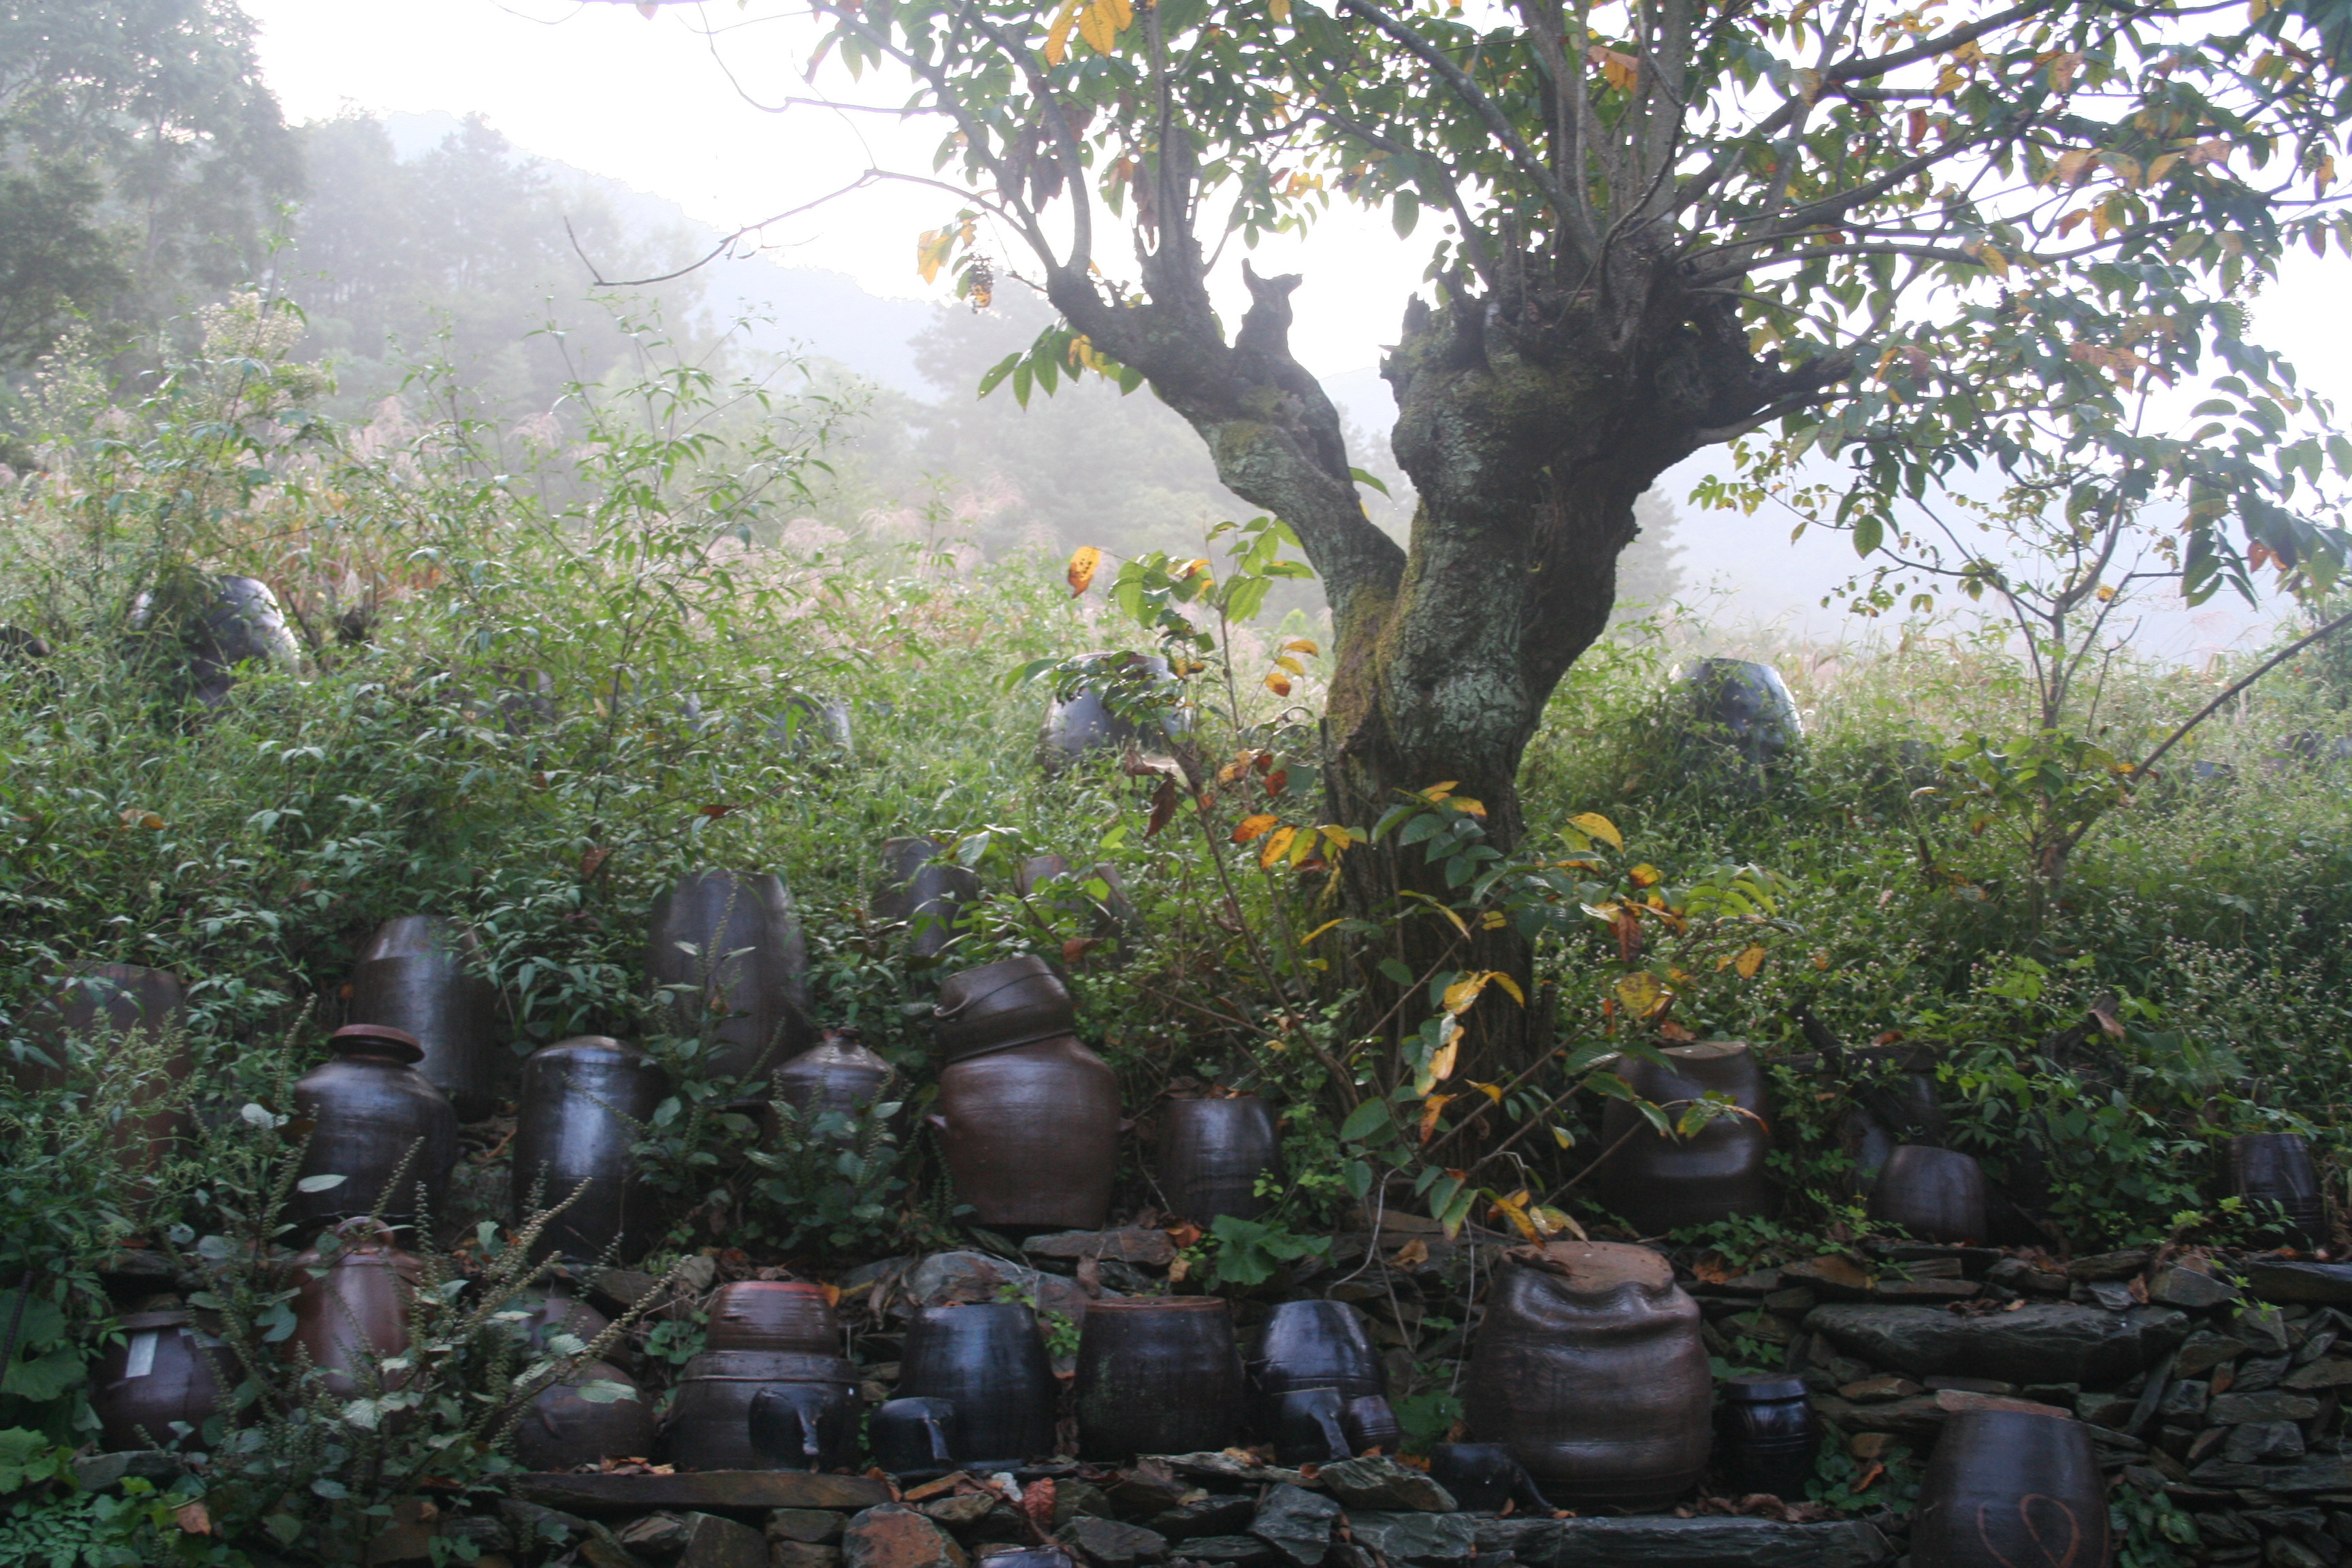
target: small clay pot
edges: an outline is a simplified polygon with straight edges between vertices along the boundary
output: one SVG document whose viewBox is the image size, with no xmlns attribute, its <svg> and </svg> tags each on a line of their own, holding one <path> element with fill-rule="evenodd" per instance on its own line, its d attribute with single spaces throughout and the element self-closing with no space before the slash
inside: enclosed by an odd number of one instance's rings
<svg viewBox="0 0 2352 1568">
<path fill-rule="evenodd" d="M 1965 1153 L 1921 1145 L 1901 1145 L 1891 1153 L 1871 1194 L 1868 1208 L 1869 1218 L 1881 1225 L 1898 1226 L 1919 1241 L 1962 1246 L 1980 1242 L 1987 1230 L 1990 1188 L 1978 1160 Z"/>
<path fill-rule="evenodd" d="M 1349 1303 L 1326 1300 L 1299 1300 L 1276 1304 L 1269 1314 L 1248 1367 L 1249 1381 L 1260 1404 L 1261 1415 L 1270 1415 L 1274 1402 L 1292 1391 L 1318 1388 L 1336 1389 L 1344 1402 L 1386 1394 L 1384 1370 L 1361 1312 Z"/>
<path fill-rule="evenodd" d="M 516 1457 L 530 1471 L 563 1472 L 611 1459 L 646 1459 L 655 1452 L 656 1429 L 651 1405 L 640 1391 L 635 1397 L 593 1402 L 583 1396 L 580 1385 L 593 1382 L 619 1383 L 635 1390 L 635 1383 L 618 1366 L 593 1361 L 581 1365 L 566 1381 L 541 1392 L 526 1408 L 513 1433 Z"/>
<path fill-rule="evenodd" d="M 820 1391 L 804 1396 L 818 1427 L 822 1455 L 841 1453 L 842 1431 L 855 1435 L 857 1373 L 854 1364 L 837 1357 L 761 1351 L 708 1351 L 688 1363 L 677 1381 L 662 1434 L 670 1461 L 685 1470 L 723 1470 L 810 1467 L 782 1462 L 753 1447 L 751 1417 L 753 1404 L 763 1392 L 780 1386 L 806 1385 Z M 789 1416 L 779 1408 L 763 1430 L 789 1458 L 802 1454 L 801 1404 L 793 1403 Z M 846 1408 L 846 1417 L 830 1413 Z"/>
<path fill-rule="evenodd" d="M 712 1350 L 779 1351 L 821 1357 L 840 1354 L 843 1329 L 821 1286 L 799 1281 L 741 1281 L 720 1288 L 708 1307 L 707 1347 Z"/>
<path fill-rule="evenodd" d="M 838 1135 L 846 1139 L 887 1083 L 893 1071 L 886 1060 L 862 1044 L 852 1031 L 827 1029 L 819 1044 L 787 1061 L 772 1075 L 772 1096 L 793 1109 L 803 1132 L 826 1115 L 839 1117 L 843 1124 Z M 772 1141 L 777 1134 L 778 1128 L 772 1114 L 767 1132 Z"/>
<path fill-rule="evenodd" d="M 398 1373 L 376 1387 L 373 1369 L 383 1361 L 399 1357 L 409 1346 L 408 1312 L 423 1277 L 422 1259 L 394 1246 L 389 1227 L 356 1219 L 338 1227 L 339 1250 L 307 1249 L 292 1260 L 289 1273 L 298 1290 L 291 1308 L 295 1321 L 292 1342 L 323 1374 L 323 1387 L 332 1398 L 346 1400 L 399 1386 Z"/>
<path fill-rule="evenodd" d="M 1023 955 L 949 975 L 941 984 L 930 1020 L 944 1058 L 950 1062 L 982 1052 L 1011 1047 L 1072 1034 L 1076 1026 L 1073 1002 L 1061 980 L 1041 958 Z"/>
<path fill-rule="evenodd" d="M 1618 1058 L 1616 1070 L 1638 1096 L 1679 1113 L 1679 1105 L 1715 1093 L 1727 1097 L 1744 1112 L 1721 1114 L 1687 1140 L 1656 1133 L 1630 1103 L 1612 1099 L 1603 1111 L 1602 1147 L 1612 1150 L 1594 1173 L 1595 1195 L 1645 1237 L 1771 1211 L 1776 1201 L 1766 1165 L 1772 1147 L 1763 1069 L 1744 1042 L 1715 1041 L 1664 1048 L 1667 1067 L 1631 1057 Z"/>
<path fill-rule="evenodd" d="M 1429 1475 L 1453 1497 L 1461 1511 L 1490 1513 L 1500 1511 L 1517 1494 L 1525 1474 L 1508 1445 L 1497 1443 L 1435 1445 L 1430 1451 Z"/>
<path fill-rule="evenodd" d="M 1011 1468 L 1053 1452 L 1058 1385 L 1032 1309 L 1024 1304 L 1000 1302 L 920 1308 L 910 1317 L 902 1347 L 898 1391 L 902 1396 L 931 1399 L 950 1406 L 947 1437 L 956 1465 L 977 1470 Z"/>
<path fill-rule="evenodd" d="M 439 1215 L 457 1152 L 457 1115 L 446 1095 L 415 1068 L 425 1054 L 416 1037 L 388 1026 L 355 1023 L 337 1030 L 330 1039 L 331 1059 L 306 1073 L 292 1088 L 295 1110 L 313 1122 L 295 1190 L 286 1201 L 285 1218 L 301 1226 L 374 1215 L 396 1227 L 413 1226 Z M 301 1181 L 341 1175 L 344 1180 L 317 1191 L 306 1191 Z"/>
<path fill-rule="evenodd" d="M 1139 1454 L 1182 1453 L 1221 1449 L 1236 1436 L 1242 1415 L 1243 1373 L 1235 1349 L 1229 1304 L 1219 1297 L 1128 1298 L 1092 1302 L 1082 1320 L 1077 1363 L 1077 1410 L 1081 1455 L 1091 1459 L 1122 1462 Z"/>
<path fill-rule="evenodd" d="M 1811 1404 L 1807 1386 L 1801 1378 L 1764 1373 L 1727 1378 L 1718 1385 L 1721 1401 L 1717 1411 L 1716 1462 L 1727 1494 L 1737 1499 L 1762 1492 L 1790 1502 L 1804 1500 L 1823 1433 Z"/>
<path fill-rule="evenodd" d="M 1117 1074 L 1074 1037 L 1065 1036 L 979 1053 L 950 1061 L 940 1076 L 936 1110 L 926 1121 L 938 1132 L 956 1200 L 971 1208 L 971 1223 L 995 1229 L 1100 1229 L 1108 1221 L 1122 1131 Z"/>
<path fill-rule="evenodd" d="M 220 1341 L 199 1331 L 190 1311 L 171 1310 L 127 1315 L 117 1321 L 121 1339 L 108 1345 L 99 1360 L 89 1400 L 100 1423 L 104 1444 L 109 1452 L 165 1448 L 205 1449 L 204 1424 L 221 1412 L 226 1403 L 221 1379 L 235 1375 L 227 1349 Z M 174 1430 L 176 1423 L 189 1428 L 184 1434 Z"/>
<path fill-rule="evenodd" d="M 2043 1564 L 2096 1568 L 2109 1561 L 2110 1540 L 2106 1487 L 2087 1427 L 2072 1417 L 2012 1411 L 1973 1411 L 1955 1414 L 1946 1423 L 1923 1478 L 1911 1533 L 1911 1563 L 1917 1568 L 2040 1568 Z"/>
<path fill-rule="evenodd" d="M 1399 1453 L 1403 1436 L 1400 1420 L 1386 1396 L 1370 1394 L 1349 1399 L 1342 1413 L 1342 1425 L 1350 1449 L 1358 1454 L 1375 1449 L 1391 1457 Z"/>
<path fill-rule="evenodd" d="M 1172 1214 L 1208 1227 L 1220 1215 L 1254 1220 L 1270 1202 L 1255 1194 L 1258 1178 L 1277 1169 L 1281 1140 L 1273 1110 L 1255 1094 L 1225 1098 L 1169 1100 L 1160 1112 L 1157 1165 L 1160 1188 Z"/>
</svg>

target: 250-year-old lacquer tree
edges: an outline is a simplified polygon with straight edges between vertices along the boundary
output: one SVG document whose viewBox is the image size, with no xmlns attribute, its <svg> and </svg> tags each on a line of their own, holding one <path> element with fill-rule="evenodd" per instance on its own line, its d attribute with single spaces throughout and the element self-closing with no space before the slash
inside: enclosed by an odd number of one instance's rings
<svg viewBox="0 0 2352 1568">
<path fill-rule="evenodd" d="M 2329 19 L 2247 5 L 2078 0 L 816 0 L 830 58 L 868 81 L 915 82 L 911 108 L 947 118 L 940 161 L 970 199 L 923 247 L 982 293 L 1009 267 L 1040 286 L 1064 319 L 1010 372 L 1022 388 L 1082 363 L 1144 382 L 1201 433 L 1231 489 L 1290 523 L 1327 589 L 1338 641 L 1328 721 L 1333 819 L 1367 825 L 1407 790 L 1447 780 L 1486 804 L 1495 841 L 1521 836 L 1513 778 L 1549 693 L 1605 626 L 1636 500 L 1667 468 L 1704 447 L 1769 427 L 1851 462 L 1845 512 L 1870 548 L 1898 500 L 1960 468 L 2015 466 L 2051 445 L 2120 443 L 2119 403 L 2148 382 L 2235 380 L 2225 421 L 2244 438 L 2179 442 L 2130 459 L 2186 501 L 2189 587 L 2206 593 L 2267 561 L 2328 572 L 2337 535 L 2305 513 L 2295 475 L 2352 447 L 2289 447 L 2292 373 L 2242 336 L 2241 295 L 2294 243 L 2352 245 L 2333 202 L 2336 121 Z M 1302 225 L 1338 199 L 1385 205 L 1400 237 L 1428 245 L 1427 297 L 1410 300 L 1382 368 L 1401 407 L 1391 442 L 1420 501 L 1403 549 L 1365 520 L 1335 407 L 1287 346 L 1296 279 L 1242 271 L 1252 303 L 1235 324 L 1212 308 L 1211 273 L 1263 235 Z M 1505 931 L 1473 965 L 1518 969 Z"/>
</svg>

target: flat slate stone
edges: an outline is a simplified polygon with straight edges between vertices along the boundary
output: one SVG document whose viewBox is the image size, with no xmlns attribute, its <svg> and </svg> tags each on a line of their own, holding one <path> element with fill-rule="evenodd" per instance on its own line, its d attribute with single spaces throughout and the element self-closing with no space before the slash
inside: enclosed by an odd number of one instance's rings
<svg viewBox="0 0 2352 1568">
<path fill-rule="evenodd" d="M 1742 1517 L 1633 1517 L 1579 1519 L 1544 1522 L 1517 1538 L 1512 1549 L 1530 1568 L 1872 1568 L 1893 1562 L 1895 1553 L 1885 1536 L 1871 1524 L 1856 1521 L 1794 1524 Z"/>
<path fill-rule="evenodd" d="M 2352 1304 L 2352 1264 L 2329 1264 L 2281 1260 L 2256 1260 L 2245 1265 L 2247 1291 L 2263 1300 L 2284 1303 Z"/>
<path fill-rule="evenodd" d="M 1202 1536 L 1184 1542 L 1176 1551 L 1178 1555 L 1190 1560 L 1246 1568 L 1250 1565 L 1274 1563 L 1278 1557 L 1273 1547 L 1254 1536 L 1244 1535 Z"/>
<path fill-rule="evenodd" d="M 1175 1259 L 1175 1243 L 1167 1232 L 1154 1228 L 1127 1227 L 1104 1231 L 1069 1231 L 1037 1237 L 1022 1243 L 1024 1254 L 1061 1259 L 1096 1258 L 1114 1260 L 1151 1267 L 1165 1267 Z"/>
<path fill-rule="evenodd" d="M 551 1473 L 528 1474 L 515 1479 L 511 1493 L 525 1501 L 589 1516 L 663 1510 L 763 1512 L 777 1509 L 823 1509 L 858 1510 L 889 1502 L 889 1490 L 881 1481 L 808 1471 L 695 1471 L 667 1476 Z"/>
<path fill-rule="evenodd" d="M 1454 1497 L 1427 1473 L 1386 1457 L 1370 1457 L 1322 1465 L 1318 1471 L 1317 1483 L 1351 1510 L 1360 1509 L 1453 1513 L 1457 1506 Z"/>
<path fill-rule="evenodd" d="M 1328 1552 L 1333 1527 L 1341 1512 L 1339 1504 L 1331 1499 L 1294 1485 L 1284 1484 L 1272 1488 L 1260 1501 L 1249 1529 L 1251 1534 L 1265 1542 L 1302 1568 L 1316 1568 Z"/>
<path fill-rule="evenodd" d="M 1868 1304 L 1831 1304 L 1814 1309 L 1804 1326 L 1870 1364 L 1913 1375 L 1958 1374 L 2025 1384 L 2074 1383 L 2087 1387 L 2121 1382 L 2146 1368 L 2179 1343 L 2189 1328 L 2185 1314 L 2166 1308 L 2137 1308 L 2123 1314 L 2055 1302 L 2031 1303 L 2008 1310 L 1970 1317 L 1935 1308 Z"/>
<path fill-rule="evenodd" d="M 2322 1359 L 2294 1369 L 2282 1379 L 2282 1386 L 2300 1390 L 2336 1387 L 2352 1384 L 2352 1359 L 2330 1358 Z"/>
<path fill-rule="evenodd" d="M 2174 1264 L 2160 1271 L 2147 1291 L 2150 1301 L 2193 1310 L 2207 1310 L 2241 1300 L 2237 1288 L 2203 1271 Z"/>
<path fill-rule="evenodd" d="M 2352 1490 L 2352 1457 L 2317 1457 L 2284 1464 L 2244 1464 L 2216 1458 L 2196 1467 L 2190 1471 L 2190 1480 L 2208 1487 L 2256 1489 L 2284 1494 L 2303 1494 Z"/>
<path fill-rule="evenodd" d="M 1477 1549 L 1475 1522 L 1471 1517 L 1456 1513 L 1350 1511 L 1348 1517 L 1352 1539 L 1373 1547 L 1391 1563 L 1456 1563 L 1472 1557 Z"/>
</svg>

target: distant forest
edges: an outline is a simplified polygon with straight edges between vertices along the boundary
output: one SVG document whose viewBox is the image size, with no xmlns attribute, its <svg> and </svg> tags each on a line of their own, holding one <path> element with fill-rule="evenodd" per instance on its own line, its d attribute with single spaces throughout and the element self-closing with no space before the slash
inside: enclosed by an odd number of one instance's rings
<svg viewBox="0 0 2352 1568">
<path fill-rule="evenodd" d="M 23 467 L 32 456 L 9 437 L 16 403 L 41 359 L 71 338 L 127 384 L 166 364 L 197 309 L 243 287 L 291 298 L 310 321 L 303 353 L 333 373 L 324 413 L 362 421 L 388 397 L 459 396 L 477 413 L 511 425 L 563 418 L 568 389 L 624 374 L 635 342 L 625 324 L 656 322 L 723 375 L 771 375 L 832 392 L 854 409 L 819 521 L 842 533 L 971 539 L 990 552 L 1092 543 L 1118 553 L 1195 547 L 1206 524 L 1245 510 L 1219 484 L 1196 436 L 1150 395 L 1089 381 L 1020 407 L 1007 390 L 981 400 L 971 391 L 986 368 L 1029 342 L 1051 318 L 1044 303 L 1008 285 L 988 312 L 875 298 L 839 276 L 732 258 L 648 289 L 594 291 L 583 252 L 609 278 L 665 274 L 709 249 L 717 237 L 667 202 L 519 151 L 480 119 L 343 117 L 290 127 L 257 70 L 251 22 L 228 0 L 23 0 L 0 7 L 0 459 Z M 1673 506 L 1655 493 L 1638 509 L 1643 535 L 1622 561 L 1621 601 L 1630 608 L 1668 599 L 1682 587 Z M 1381 432 L 1356 430 L 1350 447 L 1394 495 L 1367 498 L 1377 522 L 1402 535 L 1412 503 Z M 429 362 L 446 367 L 437 383 L 415 375 Z"/>
</svg>

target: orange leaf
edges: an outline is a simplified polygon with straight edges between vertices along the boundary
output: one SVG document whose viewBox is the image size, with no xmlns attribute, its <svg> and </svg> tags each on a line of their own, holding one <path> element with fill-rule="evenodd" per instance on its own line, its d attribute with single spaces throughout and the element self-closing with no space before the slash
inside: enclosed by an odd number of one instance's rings
<svg viewBox="0 0 2352 1568">
<path fill-rule="evenodd" d="M 1292 690 L 1291 683 L 1286 675 L 1277 670 L 1269 672 L 1265 678 L 1264 682 L 1267 689 L 1278 696 L 1288 696 Z"/>
<path fill-rule="evenodd" d="M 1274 830 L 1267 838 L 1260 855 L 1259 862 L 1262 869 L 1270 869 L 1286 857 L 1292 841 L 1297 837 L 1297 830 L 1287 826 Z"/>
<path fill-rule="evenodd" d="M 1090 585 L 1101 560 L 1101 550 L 1089 545 L 1080 547 L 1075 551 L 1067 565 L 1066 576 L 1072 588 L 1074 597 L 1083 595 Z"/>
<path fill-rule="evenodd" d="M 584 880 L 593 878 L 610 858 L 612 852 L 609 848 L 599 847 L 592 848 L 583 854 L 580 862 L 580 876 Z"/>
<path fill-rule="evenodd" d="M 1279 795 L 1286 786 L 1288 777 L 1286 769 L 1277 769 L 1266 774 L 1264 781 L 1265 793 L 1270 797 Z"/>
<path fill-rule="evenodd" d="M 1426 1144 L 1433 1135 L 1439 1117 L 1444 1107 L 1455 1097 L 1445 1095 L 1431 1095 L 1424 1100 L 1423 1116 L 1421 1121 L 1419 1141 Z"/>
<path fill-rule="evenodd" d="M 1061 954 L 1066 964 L 1075 964 L 1093 947 L 1098 944 L 1101 939 L 1090 936 L 1066 940 L 1061 945 Z"/>
<path fill-rule="evenodd" d="M 1269 813 L 1246 816 L 1235 826 L 1231 837 L 1232 842 L 1238 844 L 1246 844 L 1263 836 L 1278 825 L 1278 817 Z"/>
</svg>

